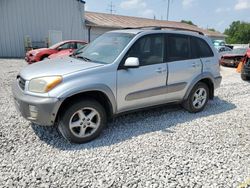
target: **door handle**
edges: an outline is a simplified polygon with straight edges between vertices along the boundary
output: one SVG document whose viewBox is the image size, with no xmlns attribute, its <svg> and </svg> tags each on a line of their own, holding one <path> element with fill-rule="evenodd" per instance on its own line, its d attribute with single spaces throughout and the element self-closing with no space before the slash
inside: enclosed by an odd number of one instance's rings
<svg viewBox="0 0 250 188">
<path fill-rule="evenodd" d="M 192 63 L 192 67 L 196 67 L 196 63 Z"/>
<path fill-rule="evenodd" d="M 159 68 L 157 69 L 156 70 L 157 73 L 162 73 L 166 71 L 166 69 Z"/>
</svg>

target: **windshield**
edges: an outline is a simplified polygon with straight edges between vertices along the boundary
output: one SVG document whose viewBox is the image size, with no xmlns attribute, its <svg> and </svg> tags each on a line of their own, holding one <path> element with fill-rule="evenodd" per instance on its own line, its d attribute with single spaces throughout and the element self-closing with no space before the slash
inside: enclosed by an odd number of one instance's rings
<svg viewBox="0 0 250 188">
<path fill-rule="evenodd" d="M 229 52 L 232 54 L 239 54 L 244 55 L 246 53 L 247 49 L 245 48 L 235 48 L 237 49 L 233 49 L 233 50 Z"/>
<path fill-rule="evenodd" d="M 108 64 L 113 63 L 114 61 L 119 55 L 122 51 L 132 39 L 135 35 L 134 34 L 124 33 L 107 33 L 102 35 L 96 39 L 84 48 L 78 51 L 77 56 L 83 58 L 83 59 L 87 59 L 91 61 L 99 63 Z"/>
</svg>

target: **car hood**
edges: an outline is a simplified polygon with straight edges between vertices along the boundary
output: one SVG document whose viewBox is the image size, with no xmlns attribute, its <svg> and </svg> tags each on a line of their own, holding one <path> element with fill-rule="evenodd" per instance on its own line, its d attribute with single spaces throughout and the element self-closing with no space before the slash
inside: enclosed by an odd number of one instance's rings
<svg viewBox="0 0 250 188">
<path fill-rule="evenodd" d="M 34 54 L 32 53 L 36 53 L 46 50 L 48 50 L 48 48 L 38 48 L 40 49 L 30 50 L 29 53 Z"/>
<path fill-rule="evenodd" d="M 80 59 L 77 59 L 69 57 L 64 57 L 62 58 L 58 58 L 50 60 L 46 60 L 33 64 L 29 65 L 22 70 L 21 69 L 20 76 L 26 80 L 32 80 L 30 79 L 46 76 L 61 75 L 61 76 L 75 72 L 76 72 L 93 68 L 105 65 L 91 62 L 87 62 Z"/>
<path fill-rule="evenodd" d="M 63 50 L 57 53 L 52 54 L 48 57 L 50 58 L 53 59 L 51 58 L 61 57 L 68 56 L 72 54 L 73 54 L 73 52 L 69 50 Z"/>
<path fill-rule="evenodd" d="M 221 57 L 226 58 L 240 57 L 244 57 L 244 54 L 225 54 Z"/>
</svg>

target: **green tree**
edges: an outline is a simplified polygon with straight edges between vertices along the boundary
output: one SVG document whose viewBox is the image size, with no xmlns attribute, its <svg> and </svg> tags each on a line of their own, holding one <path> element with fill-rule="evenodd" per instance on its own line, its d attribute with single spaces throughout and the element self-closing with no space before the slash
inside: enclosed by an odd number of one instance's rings
<svg viewBox="0 0 250 188">
<path fill-rule="evenodd" d="M 214 28 L 208 28 L 209 31 L 217 32 L 216 31 Z"/>
<path fill-rule="evenodd" d="M 185 23 L 191 25 L 198 26 L 196 25 L 192 22 L 193 21 L 188 20 L 181 20 L 181 23 Z"/>
<path fill-rule="evenodd" d="M 224 34 L 227 35 L 226 42 L 230 44 L 235 44 L 237 43 L 242 44 L 246 44 L 250 43 L 250 23 L 238 21 L 234 21 L 225 31 Z"/>
</svg>

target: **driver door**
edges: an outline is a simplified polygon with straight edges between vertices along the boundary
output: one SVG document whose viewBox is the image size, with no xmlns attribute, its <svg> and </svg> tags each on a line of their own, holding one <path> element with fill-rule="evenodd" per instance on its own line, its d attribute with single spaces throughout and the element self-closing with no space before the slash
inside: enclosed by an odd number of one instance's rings
<svg viewBox="0 0 250 188">
<path fill-rule="evenodd" d="M 166 95 L 167 72 L 167 66 L 165 62 L 165 38 L 164 34 L 150 34 L 138 39 L 125 56 L 120 65 L 117 72 L 117 109 L 119 113 L 130 110 L 156 105 L 161 103 L 166 100 Z M 139 59 L 139 67 L 135 68 L 127 68 L 123 65 L 128 57 L 135 57 Z"/>
</svg>

